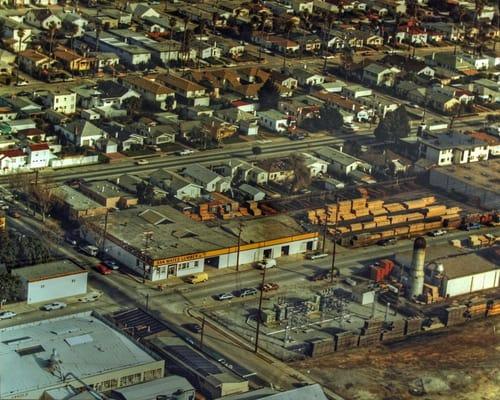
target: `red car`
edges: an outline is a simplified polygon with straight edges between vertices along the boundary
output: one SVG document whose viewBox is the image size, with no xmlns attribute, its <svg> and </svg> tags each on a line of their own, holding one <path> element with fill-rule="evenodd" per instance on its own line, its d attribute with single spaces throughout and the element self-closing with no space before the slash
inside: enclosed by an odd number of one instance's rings
<svg viewBox="0 0 500 400">
<path fill-rule="evenodd" d="M 95 268 L 98 272 L 104 275 L 108 275 L 112 273 L 112 270 L 105 266 L 104 264 L 100 263 L 101 264 L 97 264 Z"/>
</svg>

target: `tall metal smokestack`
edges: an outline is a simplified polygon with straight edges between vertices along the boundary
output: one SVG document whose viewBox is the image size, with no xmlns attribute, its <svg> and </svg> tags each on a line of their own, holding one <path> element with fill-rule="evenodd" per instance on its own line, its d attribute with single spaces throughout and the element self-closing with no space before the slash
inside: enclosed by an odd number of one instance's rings
<svg viewBox="0 0 500 400">
<path fill-rule="evenodd" d="M 426 242 L 425 238 L 420 236 L 415 239 L 414 243 L 414 247 L 411 266 L 410 279 L 410 288 L 409 297 L 413 298 L 417 297 L 421 295 L 423 291 L 424 281 L 424 272 L 425 256 Z"/>
</svg>

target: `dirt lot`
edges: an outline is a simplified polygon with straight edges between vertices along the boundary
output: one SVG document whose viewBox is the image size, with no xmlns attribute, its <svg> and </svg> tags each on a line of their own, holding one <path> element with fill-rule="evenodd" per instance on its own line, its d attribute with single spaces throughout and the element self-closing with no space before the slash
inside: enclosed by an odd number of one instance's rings
<svg viewBox="0 0 500 400">
<path fill-rule="evenodd" d="M 500 399 L 500 317 L 494 320 L 478 321 L 465 325 L 463 330 L 459 327 L 384 346 L 367 349 L 360 349 L 295 363 L 293 366 L 328 388 L 350 400 L 398 400 L 422 398 L 428 400 L 487 400 Z"/>
</svg>

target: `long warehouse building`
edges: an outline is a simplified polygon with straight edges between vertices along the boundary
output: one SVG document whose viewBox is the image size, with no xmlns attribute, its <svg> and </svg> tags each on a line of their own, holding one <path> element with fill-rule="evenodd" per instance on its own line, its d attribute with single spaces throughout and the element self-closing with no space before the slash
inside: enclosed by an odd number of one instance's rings
<svg viewBox="0 0 500 400">
<path fill-rule="evenodd" d="M 185 276 L 204 271 L 205 266 L 224 268 L 261 261 L 265 258 L 275 258 L 317 250 L 318 232 L 308 232 L 291 217 L 284 215 L 279 215 L 247 220 L 227 222 L 212 226 L 192 220 L 168 205 L 159 206 L 140 206 L 108 214 L 106 223 L 104 218 L 96 218 L 89 221 L 82 230 L 82 235 L 86 240 L 103 248 L 105 253 L 152 281 Z"/>
</svg>

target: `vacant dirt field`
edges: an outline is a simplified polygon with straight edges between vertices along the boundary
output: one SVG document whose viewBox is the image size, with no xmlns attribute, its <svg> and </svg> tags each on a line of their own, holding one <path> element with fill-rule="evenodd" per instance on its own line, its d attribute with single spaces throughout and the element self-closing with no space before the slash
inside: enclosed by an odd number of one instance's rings
<svg viewBox="0 0 500 400">
<path fill-rule="evenodd" d="M 399 400 L 419 398 L 429 400 L 487 400 L 500 399 L 500 318 L 490 320 L 476 321 L 460 327 L 417 337 L 397 343 L 371 348 L 359 349 L 295 363 L 293 366 L 328 388 L 350 400 Z"/>
</svg>

